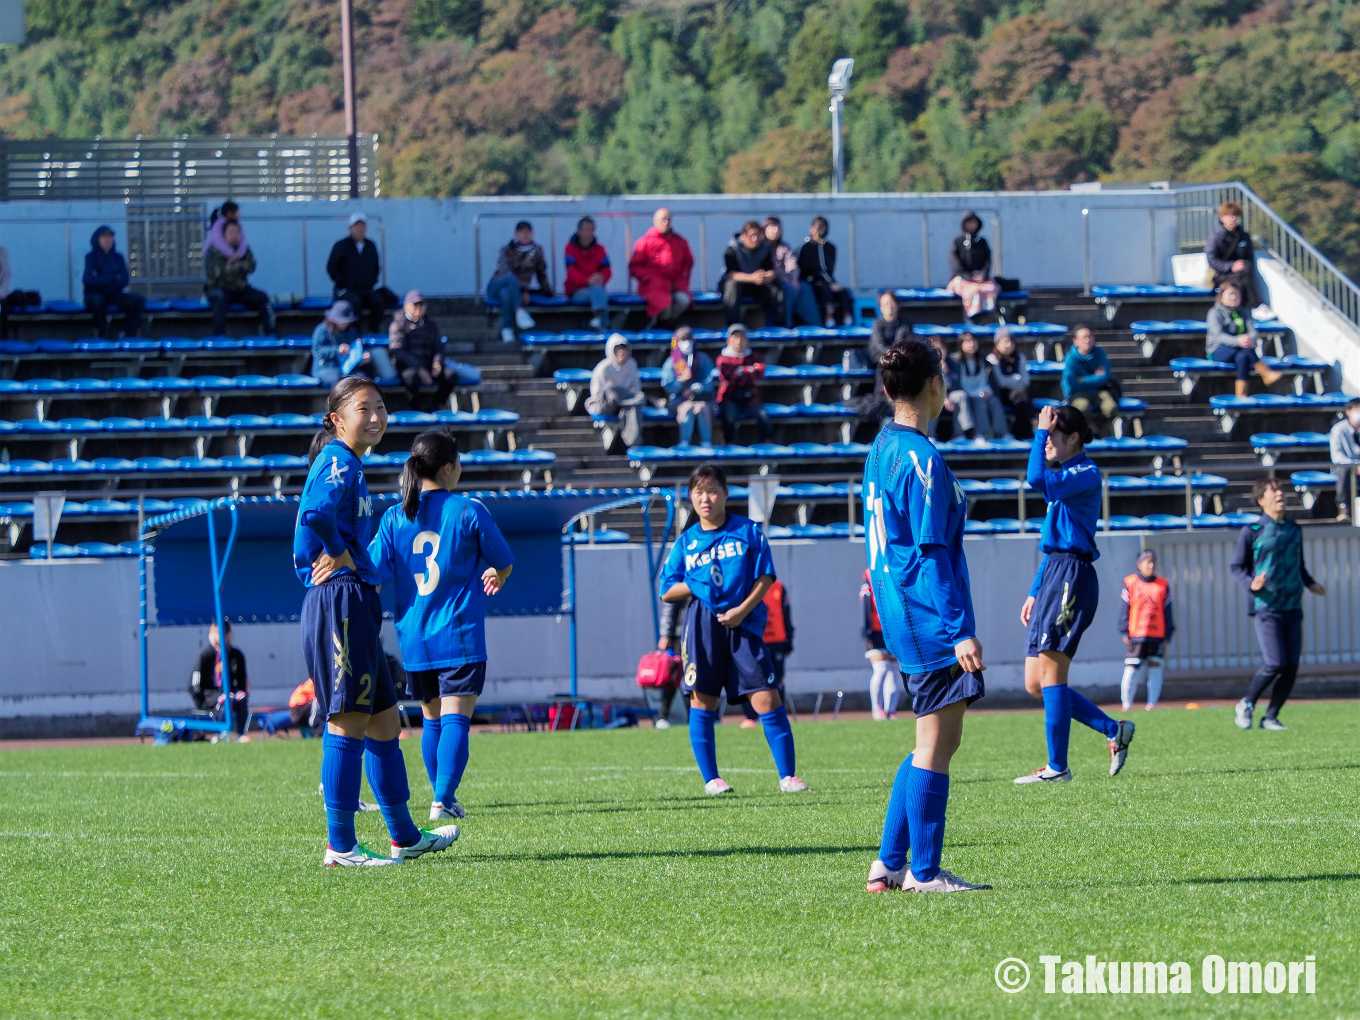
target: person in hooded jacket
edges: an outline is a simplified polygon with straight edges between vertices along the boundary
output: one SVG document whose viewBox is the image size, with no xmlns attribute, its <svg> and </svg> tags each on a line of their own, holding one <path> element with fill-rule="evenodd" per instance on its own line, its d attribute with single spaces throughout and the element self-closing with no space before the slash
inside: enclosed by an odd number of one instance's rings
<svg viewBox="0 0 1360 1020">
<path fill-rule="evenodd" d="M 145 305 L 145 297 L 128 291 L 130 276 L 126 262 L 116 247 L 115 234 L 110 226 L 100 225 L 91 236 L 90 251 L 85 255 L 83 277 L 85 307 L 91 312 L 98 336 L 113 338 L 107 316 L 113 311 L 121 311 L 124 317 L 123 334 L 130 336 L 138 336 Z"/>
<path fill-rule="evenodd" d="M 607 250 L 596 239 L 596 225 L 591 217 L 583 217 L 578 223 L 577 231 L 567 243 L 564 252 L 566 269 L 564 287 L 564 293 L 573 305 L 588 304 L 593 314 L 589 324 L 591 329 L 600 330 L 605 327 L 608 305 L 607 285 L 613 273 Z"/>
<path fill-rule="evenodd" d="M 994 312 L 1001 287 L 991 278 L 992 258 L 988 242 L 980 236 L 982 221 L 976 212 L 968 211 L 961 221 L 961 233 L 952 243 L 949 254 L 952 277 L 945 289 L 959 296 L 963 302 L 965 318 L 970 319 L 979 314 Z"/>
<path fill-rule="evenodd" d="M 775 274 L 772 247 L 766 240 L 763 228 L 756 220 L 745 222 L 740 232 L 734 235 L 724 251 L 724 273 L 717 285 L 722 294 L 727 324 L 733 324 L 742 321 L 742 302 L 750 297 L 764 310 L 766 324 L 773 324 L 781 293 Z"/>
<path fill-rule="evenodd" d="M 617 415 L 620 427 L 619 434 L 626 448 L 638 445 L 642 437 L 642 409 L 644 402 L 638 364 L 632 356 L 628 340 L 616 332 L 607 339 L 605 358 L 597 364 L 592 373 L 590 394 L 586 401 L 586 411 L 592 415 Z"/>
</svg>

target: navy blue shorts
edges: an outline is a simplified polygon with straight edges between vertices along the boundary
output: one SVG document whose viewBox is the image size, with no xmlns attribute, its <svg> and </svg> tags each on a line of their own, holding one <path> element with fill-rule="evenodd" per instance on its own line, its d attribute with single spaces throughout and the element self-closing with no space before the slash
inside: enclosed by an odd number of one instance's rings
<svg viewBox="0 0 1360 1020">
<path fill-rule="evenodd" d="M 907 690 L 911 697 L 913 713 L 918 717 L 931 714 L 959 701 L 972 702 L 984 696 L 985 692 L 983 676 L 980 672 L 966 672 L 957 662 L 949 666 L 923 673 L 907 674 L 905 680 Z"/>
<path fill-rule="evenodd" d="M 301 623 L 304 659 L 324 718 L 343 713 L 360 712 L 375 715 L 397 704 L 396 691 L 381 640 L 382 610 L 378 590 L 350 574 L 343 574 L 307 589 L 302 606 Z"/>
<path fill-rule="evenodd" d="M 1026 657 L 1034 657 L 1043 651 L 1059 652 L 1074 658 L 1082 636 L 1095 617 L 1099 598 L 1098 578 L 1093 563 L 1069 553 L 1056 552 L 1049 555 L 1028 628 Z"/>
<path fill-rule="evenodd" d="M 682 639 L 683 690 L 687 695 L 695 692 L 716 697 L 726 688 L 730 703 L 755 692 L 775 688 L 777 680 L 770 654 L 761 637 L 744 628 L 731 629 L 718 622 L 717 617 L 697 599 L 693 599 L 685 611 Z"/>
<path fill-rule="evenodd" d="M 1126 659 L 1138 659 L 1161 658 L 1163 654 L 1163 639 L 1157 638 L 1134 639 L 1131 644 L 1126 646 L 1127 654 Z"/>
<path fill-rule="evenodd" d="M 470 696 L 480 696 L 483 692 L 486 674 L 486 661 L 481 661 L 444 669 L 437 669 L 406 672 L 406 682 L 409 696 L 426 703 L 439 697 Z"/>
</svg>

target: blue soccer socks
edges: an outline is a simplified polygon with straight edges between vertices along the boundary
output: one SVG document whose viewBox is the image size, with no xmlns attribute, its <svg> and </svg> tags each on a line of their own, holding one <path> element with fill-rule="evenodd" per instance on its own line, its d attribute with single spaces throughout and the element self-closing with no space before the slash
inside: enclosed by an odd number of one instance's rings
<svg viewBox="0 0 1360 1020">
<path fill-rule="evenodd" d="M 468 762 L 469 752 L 470 717 L 455 713 L 445 713 L 440 717 L 441 733 L 438 750 L 438 765 L 434 799 L 447 807 L 456 802 L 456 793 Z"/>
<path fill-rule="evenodd" d="M 949 786 L 949 775 L 909 765 L 905 788 L 906 812 L 910 837 L 912 874 L 921 882 L 929 881 L 939 875 L 945 827 L 945 820 Z"/>
<path fill-rule="evenodd" d="M 321 776 L 327 815 L 328 843 L 332 850 L 346 853 L 355 847 L 357 840 L 354 823 L 354 814 L 358 811 L 363 762 L 364 740 L 327 732 L 324 736 Z"/>
<path fill-rule="evenodd" d="M 702 777 L 706 783 L 719 777 L 716 757 L 715 726 L 718 713 L 695 707 L 691 707 L 689 714 L 689 730 L 692 749 Z"/>
<path fill-rule="evenodd" d="M 1067 772 L 1068 749 L 1073 712 L 1069 689 L 1066 684 L 1056 684 L 1042 688 L 1045 717 L 1045 725 L 1049 754 L 1049 768 L 1056 772 Z"/>
<path fill-rule="evenodd" d="M 895 779 L 885 815 L 884 828 L 878 858 L 890 871 L 899 871 L 905 866 L 910 845 L 910 838 L 907 808 L 907 789 L 914 755 L 909 755 L 900 766 Z"/>
<path fill-rule="evenodd" d="M 1069 689 L 1070 712 L 1073 719 L 1101 733 L 1108 738 L 1115 738 L 1118 733 L 1118 722 L 1104 712 L 1078 692 Z"/>
<path fill-rule="evenodd" d="M 437 791 L 437 770 L 438 752 L 441 734 L 441 718 L 432 719 L 427 717 L 423 719 L 421 741 L 421 752 L 423 761 L 432 789 Z M 437 793 L 434 798 L 438 800 Z"/>
<path fill-rule="evenodd" d="M 780 779 L 795 776 L 795 747 L 791 727 L 785 707 L 782 705 L 774 710 L 759 715 Z"/>
<path fill-rule="evenodd" d="M 418 841 L 421 836 L 410 815 L 407 803 L 410 795 L 405 763 L 398 739 L 378 741 L 370 737 L 364 740 L 364 762 L 369 782 L 395 845 L 408 846 Z"/>
</svg>

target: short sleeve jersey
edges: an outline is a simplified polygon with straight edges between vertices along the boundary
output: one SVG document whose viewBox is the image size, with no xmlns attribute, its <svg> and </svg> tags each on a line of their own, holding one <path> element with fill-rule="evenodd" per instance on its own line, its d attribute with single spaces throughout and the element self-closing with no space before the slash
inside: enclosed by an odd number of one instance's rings
<svg viewBox="0 0 1360 1020">
<path fill-rule="evenodd" d="M 695 598 L 715 614 L 735 608 L 745 600 L 761 576 L 775 576 L 771 551 L 765 536 L 750 518 L 729 512 L 722 526 L 709 532 L 696 523 L 679 536 L 671 550 L 661 575 L 659 592 L 663 593 L 677 583 L 684 582 Z M 741 628 L 763 636 L 768 612 L 763 602 L 757 604 L 743 622 Z"/>
<path fill-rule="evenodd" d="M 355 564 L 357 576 L 364 582 L 375 585 L 379 583 L 368 553 L 373 526 L 373 509 L 360 460 L 346 444 L 333 439 L 321 451 L 310 467 L 300 500 L 298 523 L 295 530 L 293 559 L 296 573 L 305 586 L 311 587 L 311 565 L 324 550 L 323 544 L 314 531 L 302 523 L 310 514 L 317 513 L 333 520 L 336 531 Z M 343 568 L 339 573 L 350 573 L 349 568 Z"/>
<path fill-rule="evenodd" d="M 412 671 L 446 669 L 486 660 L 484 591 L 481 580 L 482 564 L 501 570 L 514 564 L 513 555 L 485 505 L 478 500 L 441 490 L 422 492 L 414 520 L 408 520 L 401 506 L 392 507 L 384 514 L 368 551 L 381 580 L 394 583 L 397 631 L 405 669 Z"/>
<path fill-rule="evenodd" d="M 866 460 L 863 487 L 869 577 L 886 647 L 898 660 L 904 673 L 922 673 L 955 663 L 954 641 L 937 608 L 939 602 L 922 568 L 925 551 L 932 547 L 943 548 L 959 591 L 952 594 L 966 607 L 963 618 L 968 637 L 975 632 L 967 566 L 962 542 L 967 514 L 966 498 L 959 483 L 929 439 L 918 430 L 888 421 L 879 433 Z"/>
</svg>

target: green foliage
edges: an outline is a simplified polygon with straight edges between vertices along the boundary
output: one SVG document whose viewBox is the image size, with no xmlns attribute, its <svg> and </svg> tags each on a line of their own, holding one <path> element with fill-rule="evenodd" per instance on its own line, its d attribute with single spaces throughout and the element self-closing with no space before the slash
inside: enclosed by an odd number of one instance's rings
<svg viewBox="0 0 1360 1020">
<path fill-rule="evenodd" d="M 485 12 L 482 0 L 415 0 L 411 7 L 408 31 L 412 38 L 433 40 L 453 35 L 469 37 L 475 37 L 479 31 Z"/>
<path fill-rule="evenodd" d="M 855 58 L 855 76 L 862 80 L 878 76 L 885 70 L 888 59 L 904 41 L 903 32 L 905 25 L 902 11 L 893 0 L 866 0 L 857 21 L 857 32 L 849 54 Z"/>
</svg>

